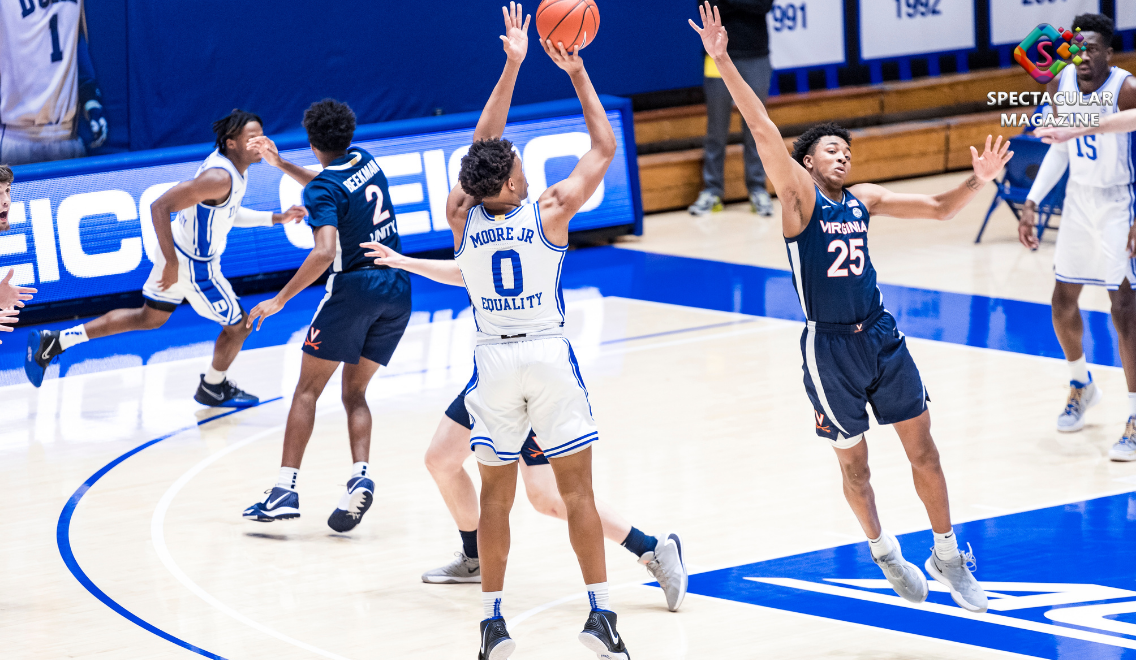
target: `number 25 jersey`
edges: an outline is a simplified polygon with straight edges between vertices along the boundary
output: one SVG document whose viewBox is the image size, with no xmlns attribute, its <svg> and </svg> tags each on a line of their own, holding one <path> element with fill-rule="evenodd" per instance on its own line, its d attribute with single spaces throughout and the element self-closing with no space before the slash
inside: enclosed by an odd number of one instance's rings
<svg viewBox="0 0 1136 660">
<path fill-rule="evenodd" d="M 876 274 L 868 253 L 867 242 L 869 215 L 864 205 L 845 189 L 841 202 L 831 201 L 815 188 L 816 200 L 813 213 L 803 232 L 797 236 L 786 240 L 793 281 L 807 321 L 845 325 L 852 325 L 865 321 L 882 308 L 882 295 L 877 286 Z"/>
<path fill-rule="evenodd" d="M 560 282 L 562 266 L 567 246 L 555 246 L 544 236 L 538 203 L 523 205 L 507 215 L 491 216 L 481 204 L 471 209 L 467 217 L 462 242 L 455 253 L 472 304 L 479 340 L 484 341 L 519 335 L 552 335 L 561 333 L 565 319 L 564 306 Z"/>
</svg>

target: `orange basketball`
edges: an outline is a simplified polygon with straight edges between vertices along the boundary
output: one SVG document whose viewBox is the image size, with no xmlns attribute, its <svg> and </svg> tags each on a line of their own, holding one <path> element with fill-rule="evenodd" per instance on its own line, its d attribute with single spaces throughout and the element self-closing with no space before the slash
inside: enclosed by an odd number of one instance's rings
<svg viewBox="0 0 1136 660">
<path fill-rule="evenodd" d="M 543 0 L 538 7 L 535 16 L 537 29 L 542 41 L 551 40 L 554 47 L 559 43 L 563 43 L 566 50 L 570 53 L 577 45 L 582 49 L 593 41 L 598 30 L 600 19 L 598 9 L 594 0 Z"/>
</svg>

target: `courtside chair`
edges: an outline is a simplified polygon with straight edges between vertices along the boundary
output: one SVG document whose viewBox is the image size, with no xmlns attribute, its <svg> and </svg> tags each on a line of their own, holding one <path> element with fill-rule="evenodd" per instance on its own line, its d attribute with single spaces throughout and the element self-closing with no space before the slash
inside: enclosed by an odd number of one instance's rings
<svg viewBox="0 0 1136 660">
<path fill-rule="evenodd" d="M 1022 208 L 1049 146 L 1029 132 L 1010 138 L 1011 145 L 1010 149 L 1015 155 L 1007 164 L 1004 176 L 1001 181 L 996 180 L 996 194 L 976 238 L 976 243 L 980 242 L 990 217 L 999 204 L 1004 201 L 1016 217 L 1020 219 Z M 1054 215 L 1060 215 L 1068 177 L 1068 170 L 1039 205 L 1037 217 L 1037 233 L 1039 241 L 1046 229 L 1058 229 L 1049 224 Z"/>
</svg>

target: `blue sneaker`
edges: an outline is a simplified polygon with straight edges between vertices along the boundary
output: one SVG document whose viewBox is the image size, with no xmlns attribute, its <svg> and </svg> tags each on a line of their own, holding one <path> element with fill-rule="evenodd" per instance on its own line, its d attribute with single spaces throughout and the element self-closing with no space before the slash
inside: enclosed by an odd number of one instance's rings
<svg viewBox="0 0 1136 660">
<path fill-rule="evenodd" d="M 630 655 L 623 640 L 616 630 L 617 615 L 612 611 L 592 609 L 584 628 L 578 635 L 578 641 L 594 653 L 602 660 L 630 660 Z"/>
<path fill-rule="evenodd" d="M 37 388 L 41 386 L 47 368 L 52 361 L 62 353 L 63 349 L 59 343 L 60 331 L 43 330 L 28 332 L 27 351 L 25 356 L 24 367 L 28 380 Z"/>
<path fill-rule="evenodd" d="M 242 514 L 245 519 L 261 522 L 271 522 L 277 520 L 300 518 L 298 492 L 277 486 L 268 491 L 268 496 L 263 502 L 259 502 L 247 508 Z"/>
<path fill-rule="evenodd" d="M 503 617 L 497 616 L 480 622 L 481 636 L 481 644 L 477 660 L 506 660 L 516 650 L 516 643 L 509 635 Z"/>
<path fill-rule="evenodd" d="M 194 397 L 195 401 L 203 405 L 214 407 L 245 408 L 258 405 L 259 398 L 242 390 L 233 382 L 227 379 L 216 385 L 207 384 L 204 380 L 204 374 L 202 374 L 198 389 Z"/>
<path fill-rule="evenodd" d="M 337 508 L 333 511 L 328 520 L 328 524 L 334 531 L 342 533 L 354 529 L 361 521 L 363 515 L 370 507 L 373 501 L 374 482 L 367 477 L 359 476 L 349 480 L 345 494 L 342 496 Z"/>
</svg>

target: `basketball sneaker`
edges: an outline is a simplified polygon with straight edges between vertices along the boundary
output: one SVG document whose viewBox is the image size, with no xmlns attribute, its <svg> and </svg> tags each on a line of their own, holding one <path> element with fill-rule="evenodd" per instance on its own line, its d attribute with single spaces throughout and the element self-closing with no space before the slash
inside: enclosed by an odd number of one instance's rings
<svg viewBox="0 0 1136 660">
<path fill-rule="evenodd" d="M 1085 424 L 1084 415 L 1087 410 L 1099 403 L 1103 395 L 1102 391 L 1093 381 L 1090 373 L 1089 382 L 1085 384 L 1077 381 L 1070 381 L 1071 388 L 1064 411 L 1059 416 L 1057 422 L 1057 431 L 1062 432 L 1075 432 L 1081 430 Z"/>
<path fill-rule="evenodd" d="M 897 594 L 905 600 L 914 603 L 923 603 L 928 596 L 929 588 L 926 578 L 916 565 L 906 560 L 902 555 L 901 549 L 897 540 L 894 536 L 889 535 L 893 548 L 891 552 L 879 559 L 873 556 L 873 560 L 880 567 L 888 581 Z"/>
<path fill-rule="evenodd" d="M 509 636 L 504 619 L 500 616 L 481 621 L 480 625 L 481 631 L 481 646 L 479 651 L 478 660 L 505 660 L 516 650 L 516 642 Z"/>
<path fill-rule="evenodd" d="M 454 554 L 456 559 L 441 567 L 429 571 L 421 575 L 423 583 L 442 584 L 469 583 L 481 583 L 479 559 L 466 556 L 461 550 Z"/>
<path fill-rule="evenodd" d="M 669 610 L 673 612 L 678 610 L 687 591 L 688 581 L 688 573 L 685 566 L 680 538 L 677 533 L 672 532 L 658 540 L 655 550 L 645 553 L 639 560 L 656 580 L 664 592 Z"/>
<path fill-rule="evenodd" d="M 616 630 L 617 615 L 613 612 L 602 610 L 592 610 L 583 630 L 578 635 L 579 642 L 603 660 L 629 660 L 630 656 L 622 639 Z"/>
<path fill-rule="evenodd" d="M 987 610 L 988 600 L 984 591 L 972 574 L 976 569 L 976 562 L 971 548 L 968 543 L 968 551 L 960 554 L 948 561 L 939 560 L 934 548 L 925 564 L 926 571 L 937 581 L 947 587 L 954 602 L 965 610 L 976 613 L 981 613 Z"/>
<path fill-rule="evenodd" d="M 214 385 L 206 383 L 202 374 L 198 389 L 193 399 L 202 405 L 214 407 L 243 408 L 254 406 L 259 403 L 259 398 L 242 390 L 233 382 L 227 378 L 219 384 Z"/>
<path fill-rule="evenodd" d="M 688 211 L 691 215 L 700 216 L 705 216 L 715 212 L 721 212 L 724 208 L 722 198 L 709 191 L 704 190 L 700 194 L 694 204 L 688 207 Z"/>
<path fill-rule="evenodd" d="M 773 205 L 769 193 L 764 189 L 759 189 L 750 193 L 749 198 L 752 212 L 764 217 L 771 217 L 773 214 Z"/>
<path fill-rule="evenodd" d="M 1123 462 L 1136 461 L 1136 415 L 1128 418 L 1125 431 L 1120 441 L 1113 445 L 1109 452 L 1109 457 L 1112 461 Z"/>
<path fill-rule="evenodd" d="M 41 386 L 47 368 L 54 359 L 64 351 L 59 342 L 61 331 L 49 330 L 28 332 L 27 351 L 25 356 L 24 367 L 27 378 L 37 388 Z"/>
<path fill-rule="evenodd" d="M 347 488 L 338 505 L 328 519 L 328 524 L 334 531 L 342 533 L 349 531 L 357 526 L 365 513 L 370 507 L 373 501 L 374 482 L 365 476 L 352 477 L 348 482 Z"/>
<path fill-rule="evenodd" d="M 260 522 L 271 522 L 277 520 L 300 518 L 298 492 L 277 486 L 266 492 L 268 495 L 264 501 L 256 503 L 245 510 L 242 515 L 247 519 Z"/>
</svg>

